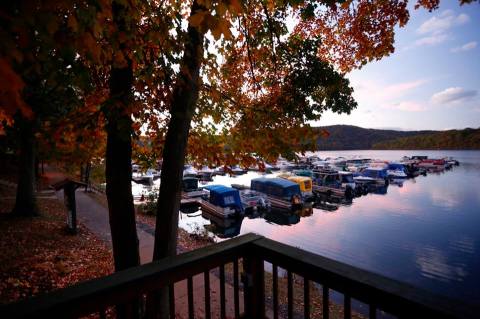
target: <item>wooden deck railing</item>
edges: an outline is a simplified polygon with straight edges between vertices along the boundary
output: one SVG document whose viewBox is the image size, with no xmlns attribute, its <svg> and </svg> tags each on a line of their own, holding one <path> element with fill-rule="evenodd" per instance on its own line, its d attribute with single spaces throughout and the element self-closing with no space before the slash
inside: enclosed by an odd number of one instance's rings
<svg viewBox="0 0 480 319">
<path fill-rule="evenodd" d="M 211 307 L 210 294 L 210 270 L 218 267 L 220 286 L 220 318 L 226 318 L 225 264 L 233 262 L 233 288 L 234 318 L 265 318 L 265 295 L 271 296 L 273 310 L 268 312 L 274 319 L 279 317 L 279 283 L 278 268 L 286 271 L 288 304 L 286 317 L 293 318 L 295 289 L 293 281 L 293 274 L 303 277 L 303 313 L 305 318 L 310 318 L 312 304 L 310 290 L 312 282 L 322 286 L 323 318 L 329 318 L 329 293 L 331 289 L 344 295 L 344 318 L 351 318 L 351 300 L 355 299 L 369 305 L 369 318 L 376 318 L 378 309 L 401 318 L 473 318 L 478 316 L 478 309 L 471 305 L 465 305 L 399 282 L 256 235 L 248 234 L 221 243 L 133 268 L 20 302 L 0 307 L 0 318 L 24 318 L 28 317 L 45 318 L 59 317 L 64 318 L 77 317 L 99 312 L 101 318 L 108 307 L 133 300 L 161 287 L 169 286 L 171 294 L 171 305 L 174 306 L 173 284 L 186 279 L 188 292 L 188 318 L 195 318 L 195 302 L 204 302 L 205 318 L 210 318 Z M 205 297 L 198 301 L 193 292 L 193 275 L 203 274 L 204 278 Z M 265 262 L 271 264 L 272 276 L 272 291 L 265 291 Z M 243 274 L 239 276 L 239 266 L 243 266 Z M 241 302 L 245 311 L 240 313 Z M 176 309 L 171 309 L 172 317 Z"/>
</svg>

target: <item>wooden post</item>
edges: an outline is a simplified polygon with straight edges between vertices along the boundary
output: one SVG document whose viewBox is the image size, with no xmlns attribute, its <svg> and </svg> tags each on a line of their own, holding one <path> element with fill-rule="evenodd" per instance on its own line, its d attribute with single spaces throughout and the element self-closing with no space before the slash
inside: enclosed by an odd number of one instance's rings
<svg viewBox="0 0 480 319">
<path fill-rule="evenodd" d="M 89 191 L 88 190 L 88 187 L 90 183 L 91 164 L 90 162 L 89 162 L 86 164 L 84 176 L 85 188 L 85 192 Z"/>
<path fill-rule="evenodd" d="M 65 184 L 64 189 L 64 198 L 65 204 L 67 208 L 67 228 L 70 233 L 75 234 L 77 233 L 76 210 L 76 206 L 75 193 L 76 187 L 75 183 L 70 181 Z"/>
<path fill-rule="evenodd" d="M 265 318 L 264 285 L 264 267 L 263 260 L 255 256 L 249 256 L 244 258 L 243 262 L 244 272 L 243 280 L 244 286 L 244 298 L 245 318 Z"/>
</svg>

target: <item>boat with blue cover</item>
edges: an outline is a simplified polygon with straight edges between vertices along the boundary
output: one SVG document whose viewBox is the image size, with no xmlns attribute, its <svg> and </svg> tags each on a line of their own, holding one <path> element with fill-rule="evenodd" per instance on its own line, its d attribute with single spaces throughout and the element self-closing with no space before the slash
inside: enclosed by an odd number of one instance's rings
<svg viewBox="0 0 480 319">
<path fill-rule="evenodd" d="M 395 179 L 403 179 L 407 178 L 407 176 L 406 169 L 404 165 L 400 163 L 389 163 L 387 167 L 387 172 L 388 178 Z"/>
<path fill-rule="evenodd" d="M 375 184 L 382 185 L 388 184 L 388 176 L 387 169 L 382 167 L 369 167 L 363 170 L 362 170 L 360 174 L 356 176 L 354 176 L 354 179 L 356 183 L 371 183 Z"/>
<path fill-rule="evenodd" d="M 300 187 L 297 183 L 281 178 L 270 178 L 263 177 L 259 178 L 251 179 L 251 189 L 263 193 L 267 195 L 272 207 L 291 210 L 292 209 L 303 206 L 303 200 Z"/>
<path fill-rule="evenodd" d="M 219 217 L 227 218 L 232 217 L 243 214 L 244 210 L 242 204 L 239 192 L 238 190 L 234 188 L 221 185 L 209 185 L 207 186 L 203 187 L 209 191 L 209 201 L 201 201 L 201 205 L 202 209 L 208 211 L 209 213 Z"/>
</svg>

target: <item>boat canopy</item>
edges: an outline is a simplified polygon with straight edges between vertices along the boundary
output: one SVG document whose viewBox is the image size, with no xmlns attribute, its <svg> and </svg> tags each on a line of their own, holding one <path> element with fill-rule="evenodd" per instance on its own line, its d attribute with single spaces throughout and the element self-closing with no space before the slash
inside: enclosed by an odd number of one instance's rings
<svg viewBox="0 0 480 319">
<path fill-rule="evenodd" d="M 293 175 L 286 178 L 289 180 L 299 185 L 300 187 L 301 192 L 312 192 L 312 178 L 304 176 L 299 176 Z"/>
<path fill-rule="evenodd" d="M 311 177 L 309 178 L 313 177 L 313 174 L 312 170 L 302 169 L 298 169 L 300 170 L 293 170 L 293 173 L 298 176 Z"/>
<path fill-rule="evenodd" d="M 362 171 L 361 175 L 367 177 L 378 179 L 384 179 L 388 177 L 387 169 L 375 167 L 371 167 Z"/>
<path fill-rule="evenodd" d="M 354 159 L 347 159 L 346 162 L 348 164 L 365 164 L 371 161 L 371 159 L 367 158 L 358 158 Z"/>
<path fill-rule="evenodd" d="M 423 160 L 428 159 L 428 156 L 423 156 L 415 155 L 410 158 L 413 160 Z"/>
<path fill-rule="evenodd" d="M 342 183 L 353 183 L 355 182 L 353 178 L 353 173 L 351 172 L 343 171 L 339 171 L 338 173 L 340 177 Z"/>
<path fill-rule="evenodd" d="M 182 187 L 185 192 L 196 190 L 198 189 L 198 178 L 192 177 L 184 177 L 182 180 Z"/>
<path fill-rule="evenodd" d="M 296 183 L 282 178 L 262 178 L 251 179 L 251 189 L 270 195 L 290 199 L 292 196 L 297 195 L 301 196 L 300 186 Z"/>
<path fill-rule="evenodd" d="M 387 169 L 392 170 L 400 170 L 404 171 L 405 170 L 405 166 L 403 164 L 397 163 L 389 163 Z"/>
<path fill-rule="evenodd" d="M 243 209 L 239 193 L 237 189 L 221 185 L 209 185 L 204 187 L 210 191 L 210 196 L 209 201 L 214 205 L 219 206 L 224 208 L 229 207 L 242 211 Z"/>
</svg>

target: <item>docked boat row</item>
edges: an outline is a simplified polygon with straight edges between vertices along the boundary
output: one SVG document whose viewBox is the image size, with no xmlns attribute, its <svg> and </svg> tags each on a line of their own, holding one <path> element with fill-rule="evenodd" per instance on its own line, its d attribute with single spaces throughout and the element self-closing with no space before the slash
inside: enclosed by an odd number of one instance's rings
<svg viewBox="0 0 480 319">
<path fill-rule="evenodd" d="M 370 192 L 379 193 L 386 193 L 387 186 L 391 183 L 401 184 L 403 180 L 432 172 L 449 169 L 454 165 L 458 165 L 458 161 L 451 159 L 429 159 L 423 156 L 416 156 L 409 158 L 404 158 L 396 162 L 362 158 L 350 159 L 339 158 L 322 160 L 317 158 L 308 161 L 300 167 L 293 164 L 289 165 L 285 160 L 281 163 L 284 169 L 270 177 L 264 176 L 252 179 L 249 186 L 234 184 L 230 187 L 218 185 L 202 187 L 198 186 L 199 177 L 184 176 L 184 191 L 183 198 L 200 198 L 204 203 L 205 209 L 211 212 L 215 210 L 215 216 L 228 218 L 250 212 L 264 210 L 281 210 L 292 211 L 309 205 L 314 206 L 320 202 L 332 202 L 344 200 L 349 201 L 353 198 L 365 195 Z M 225 196 L 225 201 L 218 200 L 219 196 Z M 236 208 L 232 210 L 233 202 Z"/>
<path fill-rule="evenodd" d="M 245 216 L 252 218 L 260 216 L 273 222 L 288 224 L 298 222 L 300 217 L 312 215 L 312 208 L 318 208 L 327 211 L 335 211 L 339 205 L 351 205 L 354 198 L 370 193 L 385 194 L 390 183 L 401 186 L 406 179 L 450 169 L 459 163 L 453 158 L 431 159 L 425 156 L 402 157 L 399 161 L 389 161 L 365 158 L 346 159 L 342 157 L 322 159 L 315 157 L 293 163 L 283 160 L 280 165 L 282 169 L 269 174 L 265 173 L 251 173 L 247 176 L 221 180 L 234 181 L 238 179 L 242 183 L 226 185 L 222 184 L 213 184 L 212 177 L 216 175 L 225 175 L 228 171 L 231 176 L 244 175 L 248 171 L 237 168 L 197 170 L 192 166 L 186 164 L 182 184 L 181 211 L 188 214 L 201 210 L 201 214 L 213 223 L 227 227 Z M 136 172 L 133 176 L 134 182 L 142 184 L 154 189 L 154 181 L 160 177 L 160 171 L 150 169 L 143 173 Z M 145 198 L 142 194 L 140 202 Z"/>
</svg>

